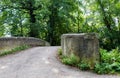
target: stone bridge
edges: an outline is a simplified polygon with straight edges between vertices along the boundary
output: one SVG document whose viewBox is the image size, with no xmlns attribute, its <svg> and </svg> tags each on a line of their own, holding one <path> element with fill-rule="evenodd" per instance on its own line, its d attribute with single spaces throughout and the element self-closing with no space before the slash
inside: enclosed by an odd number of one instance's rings
<svg viewBox="0 0 120 78">
<path fill-rule="evenodd" d="M 8 50 L 17 46 L 26 45 L 34 47 L 35 46 L 48 46 L 49 44 L 49 43 L 43 40 L 37 38 L 29 37 L 4 37 L 0 38 L 0 51 L 2 51 L 6 49 Z"/>
</svg>

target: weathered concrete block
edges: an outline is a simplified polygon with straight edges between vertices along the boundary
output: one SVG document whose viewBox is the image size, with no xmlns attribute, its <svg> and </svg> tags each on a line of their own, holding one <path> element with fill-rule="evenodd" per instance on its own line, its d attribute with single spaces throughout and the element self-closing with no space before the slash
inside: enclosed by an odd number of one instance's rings
<svg viewBox="0 0 120 78">
<path fill-rule="evenodd" d="M 97 61 L 99 61 L 99 42 L 95 34 L 93 33 L 90 34 L 84 33 L 80 34 L 63 34 L 61 38 L 61 44 L 63 52 L 63 55 L 68 56 L 72 53 L 76 55 L 80 58 L 81 61 L 87 61 L 91 66 L 92 67 L 94 66 Z"/>
</svg>

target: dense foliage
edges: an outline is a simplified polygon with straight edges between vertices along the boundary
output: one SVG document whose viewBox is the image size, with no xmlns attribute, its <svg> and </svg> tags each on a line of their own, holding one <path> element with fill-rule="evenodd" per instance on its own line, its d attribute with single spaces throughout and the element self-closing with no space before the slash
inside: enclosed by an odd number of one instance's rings
<svg viewBox="0 0 120 78">
<path fill-rule="evenodd" d="M 100 74 L 116 73 L 120 73 L 120 53 L 117 47 L 116 49 L 114 49 L 108 52 L 107 50 L 101 49 L 100 50 L 101 56 L 101 60 L 100 64 L 96 64 L 95 68 L 95 72 L 99 73 Z"/>
<path fill-rule="evenodd" d="M 86 33 L 95 32 L 99 34 L 99 38 L 101 47 L 105 49 L 110 50 L 120 46 L 120 35 L 119 37 L 120 31 L 120 22 L 119 24 L 120 16 L 120 12 L 119 14 L 120 6 L 120 1 L 118 0 L 1 0 L 0 3 L 0 36 L 4 36 L 8 35 L 15 36 L 26 36 L 37 37 L 46 40 L 52 44 L 50 45 L 60 45 L 60 36 L 64 33 Z"/>
</svg>

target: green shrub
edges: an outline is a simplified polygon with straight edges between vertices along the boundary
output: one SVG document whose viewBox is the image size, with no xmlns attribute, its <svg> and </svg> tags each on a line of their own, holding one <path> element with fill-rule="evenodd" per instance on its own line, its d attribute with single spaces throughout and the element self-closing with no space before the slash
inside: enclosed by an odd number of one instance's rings
<svg viewBox="0 0 120 78">
<path fill-rule="evenodd" d="M 100 64 L 96 64 L 94 68 L 94 71 L 99 74 L 105 74 L 114 73 L 116 71 L 112 70 L 112 68 L 109 63 L 102 63 Z"/>
<path fill-rule="evenodd" d="M 110 51 L 104 50 L 105 49 L 100 49 L 101 60 L 100 64 L 96 64 L 94 70 L 96 73 L 101 74 L 107 74 L 111 73 L 120 72 L 120 53 L 117 47 L 116 49 L 114 49 Z"/>
<path fill-rule="evenodd" d="M 89 70 L 90 69 L 90 65 L 85 61 L 83 61 L 78 64 L 78 68 L 80 68 L 82 70 Z"/>
<path fill-rule="evenodd" d="M 58 49 L 58 55 L 61 56 L 62 56 L 62 49 L 60 49 L 62 48 Z"/>
<path fill-rule="evenodd" d="M 114 49 L 110 51 L 104 50 L 105 49 L 100 49 L 101 58 L 101 62 L 105 63 L 109 63 L 112 64 L 114 62 L 120 62 L 120 53 L 117 47 L 116 49 Z"/>
<path fill-rule="evenodd" d="M 115 62 L 110 65 L 112 69 L 116 71 L 116 72 L 120 72 L 120 62 Z"/>
<path fill-rule="evenodd" d="M 69 55 L 71 56 L 64 56 L 62 59 L 62 63 L 67 64 L 65 65 L 77 66 L 77 65 L 79 62 L 79 58 L 73 54 Z"/>
</svg>

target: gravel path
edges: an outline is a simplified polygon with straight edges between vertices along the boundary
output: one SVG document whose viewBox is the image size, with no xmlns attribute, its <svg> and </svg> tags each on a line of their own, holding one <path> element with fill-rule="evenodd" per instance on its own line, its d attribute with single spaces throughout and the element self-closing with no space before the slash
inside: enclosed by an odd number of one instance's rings
<svg viewBox="0 0 120 78">
<path fill-rule="evenodd" d="M 100 75 L 94 74 L 96 73 L 82 71 L 72 67 L 61 64 L 56 57 L 57 57 L 57 49 L 60 47 L 34 47 L 36 48 L 32 48 L 18 53 L 2 57 L 0 57 L 0 78 L 120 78 L 120 76 L 110 75 Z"/>
</svg>

